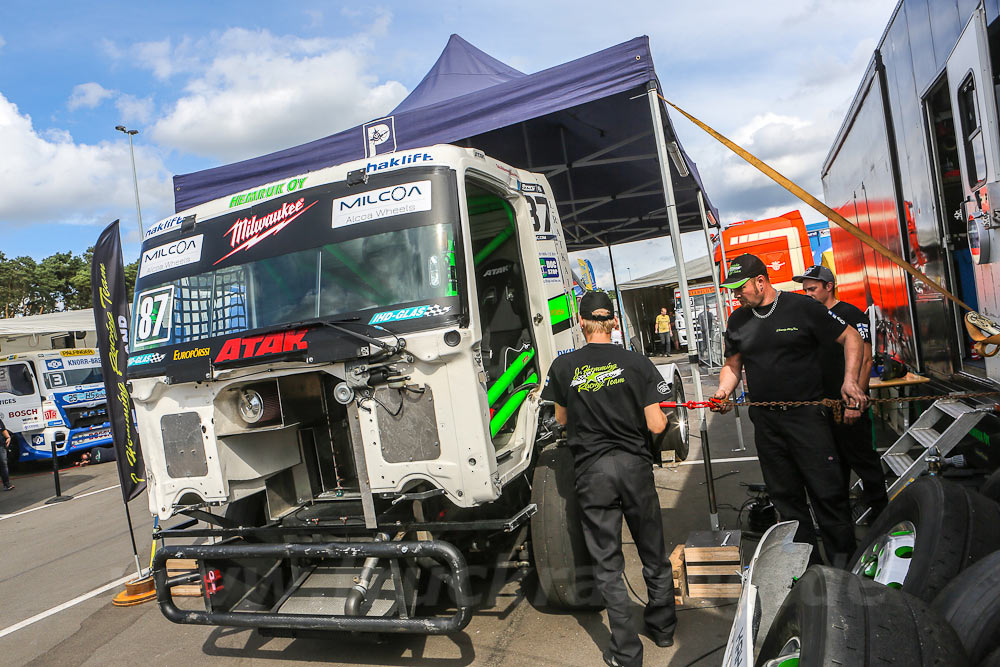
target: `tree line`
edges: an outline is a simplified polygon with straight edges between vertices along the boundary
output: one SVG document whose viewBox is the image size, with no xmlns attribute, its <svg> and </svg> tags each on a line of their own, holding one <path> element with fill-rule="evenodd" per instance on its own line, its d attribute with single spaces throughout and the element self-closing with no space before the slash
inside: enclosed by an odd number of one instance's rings
<svg viewBox="0 0 1000 667">
<path fill-rule="evenodd" d="M 70 252 L 59 252 L 38 261 L 28 255 L 10 259 L 0 250 L 0 314 L 4 318 L 33 315 L 63 311 L 92 308 L 91 265 L 94 248 L 90 246 L 83 255 Z M 138 269 L 138 260 L 124 267 L 128 295 L 132 294 Z"/>
</svg>

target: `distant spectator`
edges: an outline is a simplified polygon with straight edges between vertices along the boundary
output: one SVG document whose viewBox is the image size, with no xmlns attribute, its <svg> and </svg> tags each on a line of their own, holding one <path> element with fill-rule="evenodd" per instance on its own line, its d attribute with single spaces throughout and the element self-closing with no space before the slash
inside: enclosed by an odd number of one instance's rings
<svg viewBox="0 0 1000 667">
<path fill-rule="evenodd" d="M 655 320 L 655 332 L 659 337 L 663 350 L 663 355 L 668 355 L 671 350 L 671 320 L 666 307 L 661 307 L 660 313 Z"/>
<path fill-rule="evenodd" d="M 96 447 L 82 454 L 78 465 L 82 466 L 87 465 L 92 463 L 97 464 L 117 460 L 116 451 L 114 447 Z"/>
<path fill-rule="evenodd" d="M 11 490 L 15 487 L 10 483 L 8 465 L 8 460 L 7 456 L 12 440 L 11 435 L 0 419 L 0 433 L 4 440 L 4 445 L 0 450 L 0 478 L 3 484 L 3 491 L 7 491 Z"/>
</svg>

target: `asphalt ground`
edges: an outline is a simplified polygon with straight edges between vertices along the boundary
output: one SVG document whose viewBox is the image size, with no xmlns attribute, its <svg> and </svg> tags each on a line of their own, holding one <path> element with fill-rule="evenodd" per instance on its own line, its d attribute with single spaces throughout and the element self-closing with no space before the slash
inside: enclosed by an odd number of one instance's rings
<svg viewBox="0 0 1000 667">
<path fill-rule="evenodd" d="M 130 608 L 114 607 L 110 599 L 124 587 L 115 583 L 136 571 L 115 466 L 111 464 L 64 469 L 60 475 L 64 493 L 75 497 L 67 502 L 45 505 L 54 492 L 51 471 L 42 463 L 14 475 L 15 490 L 0 494 L 0 661 L 7 665 L 104 665 L 142 662 L 156 664 L 283 665 L 319 663 L 342 665 L 480 665 L 494 667 L 532 665 L 599 665 L 610 635 L 604 613 L 559 613 L 540 604 L 531 572 L 513 572 L 491 587 L 480 585 L 483 601 L 464 632 L 449 636 L 390 636 L 379 639 L 334 634 L 331 639 L 266 638 L 248 630 L 171 624 L 153 602 Z M 697 418 L 692 414 L 691 452 L 685 464 L 653 469 L 660 498 L 668 552 L 695 530 L 709 530 L 708 503 Z M 715 600 L 692 600 L 678 611 L 679 623 L 673 647 L 661 649 L 645 638 L 645 665 L 719 665 L 736 604 Z M 752 446 L 752 427 L 744 414 L 743 422 L 747 451 L 737 451 L 735 414 L 707 415 L 722 528 L 737 528 L 737 509 L 748 497 L 741 483 L 762 481 Z M 148 566 L 151 524 L 144 495 L 130 504 L 142 566 Z M 641 599 L 646 597 L 640 565 L 626 528 L 624 537 L 628 581 Z M 689 399 L 695 396 L 686 363 L 682 370 Z M 706 377 L 705 395 L 713 393 L 716 377 Z M 634 606 L 636 628 L 641 627 L 641 604 Z M 755 543 L 744 539 L 743 548 L 751 553 Z"/>
</svg>

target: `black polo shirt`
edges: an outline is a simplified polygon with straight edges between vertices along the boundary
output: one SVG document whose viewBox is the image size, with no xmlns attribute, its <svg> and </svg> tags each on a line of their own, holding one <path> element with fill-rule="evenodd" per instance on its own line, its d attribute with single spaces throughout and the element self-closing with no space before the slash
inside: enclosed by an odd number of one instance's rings
<svg viewBox="0 0 1000 667">
<path fill-rule="evenodd" d="M 669 399 L 668 385 L 651 361 L 643 356 L 614 344 L 591 343 L 578 350 L 558 357 L 552 362 L 542 397 L 567 408 L 567 441 L 574 455 L 576 473 L 580 474 L 593 462 L 612 449 L 622 449 L 653 462 L 646 444 L 647 430 L 644 407 Z"/>
<path fill-rule="evenodd" d="M 841 392 L 845 371 L 845 361 L 842 347 L 835 342 L 825 346 L 821 354 L 821 364 L 823 369 L 824 385 L 824 398 L 841 398 Z M 839 317 L 849 325 L 855 327 L 861 336 L 864 343 L 872 344 L 869 328 L 869 318 L 865 313 L 850 303 L 840 301 L 830 309 L 831 313 Z"/>
<path fill-rule="evenodd" d="M 804 295 L 782 291 L 773 312 L 764 319 L 757 318 L 752 311 L 764 316 L 770 309 L 771 305 L 754 309 L 747 306 L 740 307 L 730 317 L 725 337 L 725 357 L 740 353 L 745 371 L 753 401 L 792 401 L 821 399 L 823 392 L 823 374 L 820 358 L 824 344 L 834 343 L 848 325 L 817 301 Z"/>
</svg>

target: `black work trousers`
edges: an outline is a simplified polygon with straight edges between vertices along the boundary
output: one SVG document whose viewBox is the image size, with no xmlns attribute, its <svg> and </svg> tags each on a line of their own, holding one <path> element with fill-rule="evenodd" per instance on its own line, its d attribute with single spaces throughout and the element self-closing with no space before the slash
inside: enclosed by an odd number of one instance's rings
<svg viewBox="0 0 1000 667">
<path fill-rule="evenodd" d="M 879 455 L 874 449 L 872 439 L 872 422 L 867 411 L 853 424 L 831 422 L 832 432 L 841 462 L 842 471 L 848 486 L 852 469 L 860 480 L 863 488 L 862 501 L 871 511 L 867 518 L 874 519 L 888 503 L 884 473 Z"/>
<path fill-rule="evenodd" d="M 625 563 L 622 548 L 622 521 L 623 515 L 638 551 L 649 598 L 644 615 L 645 622 L 651 634 L 658 638 L 673 636 L 676 624 L 672 569 L 665 548 L 660 507 L 653 480 L 652 466 L 648 460 L 621 450 L 612 450 L 591 464 L 576 480 L 576 486 L 586 544 L 594 562 L 596 585 L 605 602 L 611 631 L 610 651 L 623 665 L 642 665 L 643 646 L 631 621 L 629 596 L 622 578 Z"/>
<path fill-rule="evenodd" d="M 0 444 L 0 480 L 2 483 L 4 488 L 10 487 L 9 471 L 8 464 L 8 451 L 1 441 Z M 11 447 L 20 446 L 12 436 L 11 443 Z"/>
<path fill-rule="evenodd" d="M 779 410 L 751 407 L 749 413 L 755 429 L 755 442 L 763 477 L 771 499 L 783 520 L 795 520 L 799 522 L 795 540 L 816 546 L 817 542 L 809 507 L 810 502 L 819 527 L 828 561 L 833 565 L 843 567 L 856 545 L 850 510 L 847 485 L 831 431 L 829 411 L 825 406 L 811 405 Z M 819 556 L 814 549 L 813 560 Z"/>
</svg>

